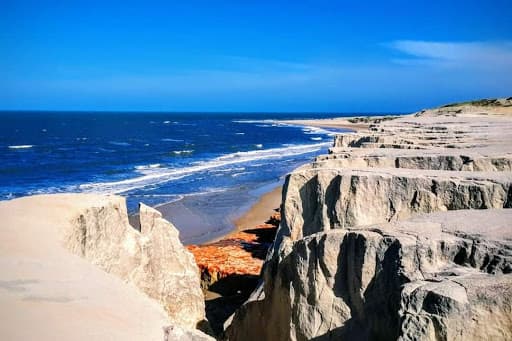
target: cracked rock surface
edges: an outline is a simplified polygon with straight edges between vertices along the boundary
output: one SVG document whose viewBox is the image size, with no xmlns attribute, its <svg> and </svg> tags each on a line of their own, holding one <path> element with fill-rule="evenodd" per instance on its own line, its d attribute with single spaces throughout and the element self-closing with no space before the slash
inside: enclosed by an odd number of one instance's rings
<svg viewBox="0 0 512 341">
<path fill-rule="evenodd" d="M 368 130 L 337 136 L 329 153 L 298 169 L 287 177 L 283 190 L 282 219 L 273 248 L 269 252 L 262 271 L 263 281 L 251 297 L 226 325 L 226 337 L 231 340 L 482 340 L 512 340 L 512 110 L 508 107 L 479 107 L 465 105 L 440 108 L 370 125 Z"/>
</svg>

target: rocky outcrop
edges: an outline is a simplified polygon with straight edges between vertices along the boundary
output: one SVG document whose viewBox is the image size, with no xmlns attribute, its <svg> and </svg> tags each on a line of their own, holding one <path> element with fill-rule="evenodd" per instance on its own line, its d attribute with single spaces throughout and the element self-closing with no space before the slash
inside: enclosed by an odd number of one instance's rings
<svg viewBox="0 0 512 341">
<path fill-rule="evenodd" d="M 66 339 L 77 340 L 164 340 L 164 327 L 170 326 L 167 333 L 168 340 L 175 340 L 174 335 L 180 335 L 179 340 L 194 340 L 213 339 L 195 329 L 197 324 L 205 319 L 204 302 L 200 286 L 198 269 L 191 254 L 179 243 L 177 230 L 156 211 L 141 204 L 139 231 L 129 225 L 124 198 L 119 197 L 85 194 L 59 194 L 29 197 L 0 202 L 1 225 L 0 248 L 0 302 L 2 302 L 0 336 L 1 340 L 30 340 L 37 334 L 37 339 L 46 340 Z"/>
<path fill-rule="evenodd" d="M 90 207 L 79 214 L 72 222 L 72 228 L 65 230 L 64 244 L 72 252 L 84 258 L 109 273 L 113 274 L 134 285 L 150 297 L 160 302 L 174 323 L 187 328 L 195 328 L 197 324 L 205 319 L 204 299 L 200 288 L 199 271 L 192 255 L 180 242 L 178 230 L 170 223 L 162 218 L 160 212 L 143 204 L 140 204 L 138 232 L 129 225 L 124 198 L 113 196 L 107 205 Z"/>
<path fill-rule="evenodd" d="M 453 340 L 512 339 L 512 227 L 510 223 L 512 216 L 512 151 L 509 143 L 512 139 L 512 120 L 507 111 L 461 108 L 450 107 L 371 125 L 369 131 L 338 137 L 329 155 L 318 157 L 312 164 L 301 167 L 288 176 L 283 190 L 282 219 L 273 248 L 269 251 L 262 273 L 263 281 L 250 298 L 226 325 L 226 337 L 231 340 L 335 340 L 344 339 Z"/>
<path fill-rule="evenodd" d="M 280 233 L 290 236 L 295 240 L 314 233 L 335 228 L 364 225 L 406 218 L 414 214 L 461 209 L 480 209 L 512 207 L 512 202 L 509 197 L 512 192 L 512 173 L 471 173 L 459 172 L 455 173 L 440 171 L 418 171 L 398 169 L 322 169 L 299 170 L 290 175 L 284 189 L 286 194 L 283 203 L 283 220 Z"/>
<path fill-rule="evenodd" d="M 475 211 L 471 210 L 425 215 L 401 222 L 380 224 L 362 228 L 335 229 L 310 235 L 294 242 L 288 237 L 283 239 L 275 257 L 267 261 L 263 286 L 235 316 L 235 320 L 228 330 L 229 340 L 308 340 L 371 339 L 431 340 L 505 339 L 511 337 L 512 325 L 512 232 L 508 223 L 512 218 L 512 210 Z M 497 241 L 487 231 L 501 236 Z M 273 320 L 272 329 L 264 326 Z M 460 233 L 460 228 L 468 232 Z"/>
</svg>

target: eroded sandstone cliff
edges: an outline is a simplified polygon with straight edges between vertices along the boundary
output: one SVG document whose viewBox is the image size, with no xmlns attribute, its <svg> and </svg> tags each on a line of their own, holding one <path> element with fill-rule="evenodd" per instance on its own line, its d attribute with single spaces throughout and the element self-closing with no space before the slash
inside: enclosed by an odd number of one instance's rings
<svg viewBox="0 0 512 341">
<path fill-rule="evenodd" d="M 0 328 L 0 340 L 27 340 L 35 338 L 42 340 L 68 339 L 73 340 L 198 340 L 214 340 L 195 328 L 205 318 L 204 301 L 201 289 L 198 268 L 191 255 L 180 243 L 177 230 L 154 209 L 141 205 L 139 231 L 129 225 L 124 197 L 81 194 L 59 194 L 21 198 L 0 203 L 1 224 L 0 253 L 0 315 L 2 322 Z"/>
<path fill-rule="evenodd" d="M 129 225 L 124 197 L 112 197 L 107 204 L 88 208 L 79 214 L 72 222 L 72 227 L 64 231 L 65 246 L 75 254 L 80 255 L 107 272 L 111 273 L 136 286 L 150 297 L 160 302 L 175 323 L 188 328 L 195 328 L 198 323 L 205 319 L 204 303 L 198 275 L 199 271 L 192 255 L 180 242 L 178 230 L 170 223 L 164 219 L 158 211 L 141 203 L 139 213 L 140 225 L 137 231 Z"/>
<path fill-rule="evenodd" d="M 371 125 L 368 131 L 338 136 L 330 153 L 295 171 L 287 179 L 283 191 L 282 220 L 275 242 L 264 264 L 262 283 L 227 325 L 226 335 L 231 340 L 317 340 L 362 339 L 437 340 L 512 339 L 512 209 L 512 146 L 512 117 L 509 108 L 481 108 L 462 106 L 437 109 Z"/>
</svg>

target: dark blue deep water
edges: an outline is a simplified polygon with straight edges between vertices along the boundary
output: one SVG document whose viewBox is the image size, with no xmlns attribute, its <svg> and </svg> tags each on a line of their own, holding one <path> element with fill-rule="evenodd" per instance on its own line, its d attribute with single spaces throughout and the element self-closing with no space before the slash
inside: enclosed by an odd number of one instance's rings
<svg viewBox="0 0 512 341">
<path fill-rule="evenodd" d="M 33 194 L 68 192 L 116 193 L 127 197 L 129 211 L 134 212 L 139 201 L 154 205 L 175 201 L 194 194 L 221 192 L 239 188 L 250 190 L 281 180 L 282 176 L 301 164 L 311 160 L 316 155 L 325 152 L 332 142 L 333 130 L 277 124 L 274 119 L 334 117 L 341 114 L 237 114 L 145 113 L 1 112 L 0 117 L 0 199 L 4 200 Z"/>
</svg>

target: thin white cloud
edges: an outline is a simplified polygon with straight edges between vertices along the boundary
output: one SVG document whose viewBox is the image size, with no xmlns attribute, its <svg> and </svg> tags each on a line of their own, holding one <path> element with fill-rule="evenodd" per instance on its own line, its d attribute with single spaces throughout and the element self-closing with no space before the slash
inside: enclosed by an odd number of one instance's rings
<svg viewBox="0 0 512 341">
<path fill-rule="evenodd" d="M 512 67 L 512 42 L 439 42 L 425 41 L 403 40 L 398 40 L 386 45 L 392 48 L 407 55 L 407 57 L 392 60 L 400 64 L 411 65 L 447 66 L 456 67 L 499 68 L 508 68 Z"/>
</svg>

